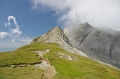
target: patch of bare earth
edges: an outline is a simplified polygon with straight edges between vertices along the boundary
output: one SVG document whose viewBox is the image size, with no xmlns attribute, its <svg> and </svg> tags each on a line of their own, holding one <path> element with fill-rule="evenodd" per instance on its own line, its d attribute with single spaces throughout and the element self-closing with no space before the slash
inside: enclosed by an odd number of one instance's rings
<svg viewBox="0 0 120 79">
<path fill-rule="evenodd" d="M 36 51 L 38 54 L 41 60 L 41 63 L 40 64 L 36 64 L 35 67 L 40 68 L 45 70 L 45 71 L 42 76 L 41 79 L 51 79 L 56 73 L 56 71 L 53 65 L 52 67 L 48 59 L 43 57 L 43 55 L 46 55 L 44 54 L 49 53 L 49 49 L 48 49 L 44 51 Z"/>
</svg>

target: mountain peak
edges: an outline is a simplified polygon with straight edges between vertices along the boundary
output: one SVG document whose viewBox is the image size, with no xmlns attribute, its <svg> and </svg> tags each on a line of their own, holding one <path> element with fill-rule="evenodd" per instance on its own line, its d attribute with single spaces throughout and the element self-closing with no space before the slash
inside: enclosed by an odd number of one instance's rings
<svg viewBox="0 0 120 79">
<path fill-rule="evenodd" d="M 52 29 L 59 30 L 63 30 L 58 26 L 56 26 Z"/>
<path fill-rule="evenodd" d="M 47 33 L 51 31 L 61 31 L 62 30 L 59 26 L 55 26 L 54 28 L 47 32 Z"/>
<path fill-rule="evenodd" d="M 81 32 L 89 30 L 95 28 L 93 27 L 87 22 L 83 23 L 82 23 L 76 26 L 72 26 L 70 27 L 64 28 L 64 32 L 66 35 L 71 34 L 76 32 L 74 31 L 78 31 Z M 74 35 L 75 35 L 75 34 L 74 33 Z"/>
<path fill-rule="evenodd" d="M 51 43 L 57 43 L 58 44 L 62 41 L 67 41 L 65 42 L 69 43 L 69 41 L 65 34 L 63 33 L 62 29 L 58 26 L 55 27 L 46 33 L 42 36 L 37 38 L 37 41 L 34 41 L 33 39 L 32 43 L 36 42 L 40 42 Z"/>
<path fill-rule="evenodd" d="M 46 35 L 50 33 L 53 33 L 54 35 L 54 32 L 59 34 L 62 33 L 62 29 L 58 26 L 55 27 L 49 31 L 44 35 Z"/>
</svg>

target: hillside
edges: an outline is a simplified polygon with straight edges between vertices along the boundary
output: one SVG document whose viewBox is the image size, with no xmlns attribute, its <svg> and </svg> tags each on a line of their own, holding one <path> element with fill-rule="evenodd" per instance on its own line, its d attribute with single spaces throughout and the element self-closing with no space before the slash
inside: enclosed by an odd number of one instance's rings
<svg viewBox="0 0 120 79">
<path fill-rule="evenodd" d="M 39 50 L 43 51 L 47 49 L 50 49 L 49 54 L 48 52 L 45 56 L 44 54 L 44 58 L 48 58 L 52 66 L 54 66 L 57 72 L 57 74 L 53 76 L 53 79 L 72 79 L 70 78 L 77 79 L 87 79 L 85 78 L 94 79 L 119 79 L 120 77 L 120 71 L 113 68 L 99 63 L 83 56 L 80 56 L 66 51 L 60 48 L 57 44 L 53 44 L 49 43 L 48 44 L 40 43 L 34 43 L 36 44 L 32 44 L 24 46 L 16 50 L 16 51 L 4 53 L 0 53 L 0 79 L 11 79 L 15 78 L 19 79 L 23 78 L 24 79 L 41 79 L 43 72 L 44 74 L 44 69 L 43 69 L 36 67 L 35 68 L 35 64 L 29 64 L 32 63 L 36 63 L 42 60 L 37 61 L 39 60 L 38 55 L 32 55 L 32 58 L 29 54 L 31 53 L 36 54 L 38 53 L 32 52 L 29 51 L 41 51 Z M 22 53 L 20 53 L 24 55 L 20 55 L 19 51 L 26 51 Z M 15 62 L 12 61 L 16 60 L 15 61 Z M 22 66 L 25 65 L 25 67 Z M 27 60 L 29 61 L 24 61 Z M 21 66 L 19 65 L 22 64 Z M 28 52 L 30 53 L 27 53 Z M 11 56 L 12 55 L 14 56 Z M 34 61 L 31 61 L 32 60 Z"/>
<path fill-rule="evenodd" d="M 89 58 L 83 53 L 78 50 L 72 47 L 71 46 L 69 39 L 65 35 L 59 27 L 55 27 L 55 28 L 51 30 L 42 36 L 34 39 L 31 44 L 21 47 L 15 50 L 16 51 L 6 52 L 0 53 L 0 79 L 22 79 L 20 78 L 27 79 L 120 79 L 120 70 L 117 69 L 107 65 L 99 63 L 98 61 L 93 60 Z M 70 50 L 72 50 L 74 49 L 74 51 L 70 52 Z M 67 48 L 64 46 L 68 46 Z M 56 30 L 57 28 L 57 32 Z M 52 39 L 53 38 L 55 39 Z"/>
</svg>

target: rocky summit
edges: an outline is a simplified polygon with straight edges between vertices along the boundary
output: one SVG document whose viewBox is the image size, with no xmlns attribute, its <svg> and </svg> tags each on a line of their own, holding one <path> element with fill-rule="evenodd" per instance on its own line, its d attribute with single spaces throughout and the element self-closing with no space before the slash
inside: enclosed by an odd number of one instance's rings
<svg viewBox="0 0 120 79">
<path fill-rule="evenodd" d="M 120 48 L 119 50 L 120 46 L 120 32 L 109 29 L 105 29 L 97 28 L 92 27 L 91 25 L 87 23 L 82 23 L 84 24 L 81 24 L 77 26 L 66 28 L 65 27 L 64 31 L 66 35 L 69 39 L 71 46 L 72 46 L 83 52 L 88 56 L 93 59 L 96 59 L 106 63 L 108 63 L 118 68 L 120 68 Z"/>
</svg>

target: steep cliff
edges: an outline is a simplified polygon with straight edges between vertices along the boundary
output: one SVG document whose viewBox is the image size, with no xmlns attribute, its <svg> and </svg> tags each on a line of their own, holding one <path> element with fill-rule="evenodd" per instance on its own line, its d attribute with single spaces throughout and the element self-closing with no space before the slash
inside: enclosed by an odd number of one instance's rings
<svg viewBox="0 0 120 79">
<path fill-rule="evenodd" d="M 115 31 L 111 30 L 113 32 L 109 32 L 106 30 L 104 30 L 97 28 L 92 27 L 91 25 L 87 23 L 82 23 L 84 24 L 81 24 L 77 26 L 66 28 L 64 31 L 66 35 L 69 39 L 71 45 L 76 48 L 82 51 L 90 57 L 94 59 L 96 59 L 110 64 L 119 68 L 120 68 L 120 48 L 119 50 L 120 46 L 120 32 Z"/>
</svg>

